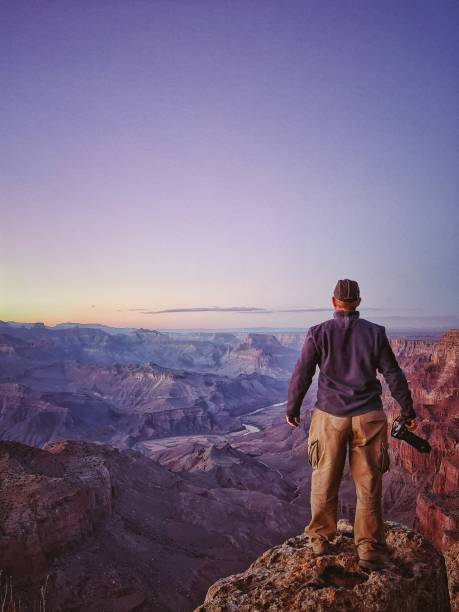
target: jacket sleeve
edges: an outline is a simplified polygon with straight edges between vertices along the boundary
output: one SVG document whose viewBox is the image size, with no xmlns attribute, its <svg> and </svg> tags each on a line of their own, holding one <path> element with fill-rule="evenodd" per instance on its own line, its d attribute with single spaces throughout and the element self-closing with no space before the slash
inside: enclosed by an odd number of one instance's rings
<svg viewBox="0 0 459 612">
<path fill-rule="evenodd" d="M 318 362 L 318 354 L 311 327 L 307 333 L 303 347 L 299 358 L 296 363 L 288 386 L 287 416 L 299 416 L 302 403 L 305 396 L 311 384 Z"/>
<path fill-rule="evenodd" d="M 391 347 L 384 328 L 380 342 L 380 348 L 378 360 L 378 371 L 382 373 L 389 387 L 392 397 L 397 401 L 400 406 L 402 416 L 408 418 L 415 418 L 416 414 L 413 408 L 413 402 L 410 390 L 405 376 L 399 365 Z"/>
</svg>

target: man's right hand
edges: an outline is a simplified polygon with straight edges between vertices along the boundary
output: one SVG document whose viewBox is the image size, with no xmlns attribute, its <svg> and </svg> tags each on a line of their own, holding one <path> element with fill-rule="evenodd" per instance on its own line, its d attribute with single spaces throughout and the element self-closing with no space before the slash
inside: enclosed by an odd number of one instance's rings
<svg viewBox="0 0 459 612">
<path fill-rule="evenodd" d="M 406 427 L 409 431 L 413 431 L 417 426 L 416 418 L 409 419 L 403 418 L 403 421 Z"/>
<path fill-rule="evenodd" d="M 300 417 L 298 416 L 288 416 L 287 414 L 286 419 L 287 421 L 290 426 L 294 427 L 298 427 L 300 423 Z"/>
</svg>

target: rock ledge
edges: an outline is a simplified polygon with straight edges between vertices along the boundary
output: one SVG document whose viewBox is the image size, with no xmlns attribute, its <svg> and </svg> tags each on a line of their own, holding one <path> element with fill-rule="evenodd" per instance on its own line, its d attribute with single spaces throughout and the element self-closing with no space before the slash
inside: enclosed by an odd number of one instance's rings
<svg viewBox="0 0 459 612">
<path fill-rule="evenodd" d="M 431 610 L 446 612 L 450 610 L 446 572 L 443 558 L 428 541 L 412 530 L 393 522 L 385 522 L 388 551 L 386 567 L 382 571 L 366 573 L 359 569 L 352 528 L 346 520 L 338 523 L 338 533 L 334 540 L 332 554 L 315 558 L 310 547 L 308 538 L 304 533 L 264 552 L 245 572 L 220 579 L 209 588 L 204 603 L 193 612 L 252 612 L 257 611 L 282 612 L 344 610 L 382 612 L 417 612 Z"/>
</svg>

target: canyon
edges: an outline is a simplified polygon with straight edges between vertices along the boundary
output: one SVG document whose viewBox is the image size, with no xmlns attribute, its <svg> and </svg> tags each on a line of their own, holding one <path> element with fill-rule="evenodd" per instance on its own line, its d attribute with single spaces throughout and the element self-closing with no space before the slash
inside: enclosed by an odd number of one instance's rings
<svg viewBox="0 0 459 612">
<path fill-rule="evenodd" d="M 306 333 L 220 333 L 172 334 L 143 330 L 120 331 L 83 327 L 16 326 L 0 322 L 0 568 L 13 577 L 22 600 L 32 606 L 47 575 L 51 609 L 100 610 L 106 600 L 115 610 L 190 610 L 201 604 L 212 582 L 243 570 L 267 549 L 299 534 L 309 519 L 310 470 L 305 449 L 310 415 L 314 404 L 316 378 L 303 404 L 300 427 L 293 429 L 285 423 L 285 399 L 288 380 Z M 418 417 L 417 434 L 428 439 L 433 452 L 423 456 L 406 443 L 390 438 L 390 471 L 384 476 L 383 501 L 385 517 L 420 533 L 454 562 L 459 530 L 458 503 L 459 466 L 458 375 L 459 330 L 419 337 L 409 333 L 390 336 L 392 347 L 408 379 Z M 352 522 L 355 505 L 353 484 L 346 470 L 340 493 L 339 516 Z M 382 378 L 384 407 L 391 423 L 399 411 Z"/>
<path fill-rule="evenodd" d="M 54 439 L 66 438 L 106 442 L 121 448 L 130 448 L 143 441 L 159 437 L 205 433 L 223 433 L 241 429 L 240 415 L 284 398 L 289 370 L 294 364 L 296 353 L 294 349 L 282 345 L 272 336 L 213 334 L 207 340 L 170 337 L 163 333 L 138 330 L 131 333 L 115 334 L 92 328 L 47 328 L 43 326 L 21 327 L 2 323 L 0 327 L 0 438 L 20 441 L 37 446 Z"/>
</svg>

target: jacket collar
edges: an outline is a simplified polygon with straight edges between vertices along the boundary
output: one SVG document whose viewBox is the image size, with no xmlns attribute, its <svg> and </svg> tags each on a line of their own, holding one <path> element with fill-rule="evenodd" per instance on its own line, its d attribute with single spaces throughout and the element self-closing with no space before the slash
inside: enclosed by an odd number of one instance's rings
<svg viewBox="0 0 459 612">
<path fill-rule="evenodd" d="M 341 320 L 344 317 L 355 318 L 359 318 L 360 314 L 358 310 L 349 311 L 341 310 L 334 310 L 333 314 L 333 318 Z"/>
</svg>

